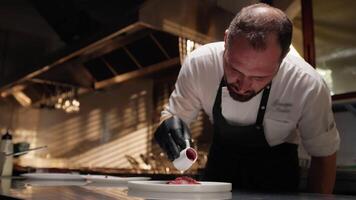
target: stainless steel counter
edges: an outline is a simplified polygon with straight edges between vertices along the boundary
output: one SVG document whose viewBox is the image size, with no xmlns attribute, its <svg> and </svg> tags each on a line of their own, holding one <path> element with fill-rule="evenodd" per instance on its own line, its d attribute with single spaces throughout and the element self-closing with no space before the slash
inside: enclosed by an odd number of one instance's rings
<svg viewBox="0 0 356 200">
<path fill-rule="evenodd" d="M 94 183 L 82 181 L 27 181 L 23 179 L 15 178 L 10 179 L 6 178 L 1 178 L 1 182 L 0 199 L 4 199 L 4 197 L 11 197 L 14 199 L 20 199 L 41 200 L 54 199 L 59 200 L 63 199 L 70 200 L 78 200 L 82 199 L 89 200 L 96 199 L 105 200 L 122 199 L 126 200 L 153 199 L 202 199 L 206 200 L 211 199 L 245 199 L 274 200 L 278 199 L 285 200 L 332 200 L 347 200 L 356 199 L 356 196 L 336 195 L 326 195 L 302 193 L 294 194 L 280 194 L 262 193 L 244 192 L 235 190 L 231 192 L 223 193 L 165 193 L 145 192 L 128 190 L 127 185 L 123 184 L 103 183 Z"/>
</svg>

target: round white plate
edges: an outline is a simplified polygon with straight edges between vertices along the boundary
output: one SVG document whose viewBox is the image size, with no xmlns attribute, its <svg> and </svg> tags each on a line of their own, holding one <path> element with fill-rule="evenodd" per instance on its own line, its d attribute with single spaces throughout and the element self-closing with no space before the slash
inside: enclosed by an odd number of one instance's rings
<svg viewBox="0 0 356 200">
<path fill-rule="evenodd" d="M 38 179 L 55 180 L 84 180 L 84 179 L 80 174 L 62 173 L 24 173 L 26 174 L 21 174 L 21 176 L 31 179 Z"/>
<path fill-rule="evenodd" d="M 172 184 L 167 184 L 167 181 L 129 181 L 128 184 L 129 189 L 142 191 L 161 192 L 215 192 L 230 192 L 232 188 L 232 187 L 231 183 L 221 182 L 203 182 L 205 181 L 198 182 L 201 184 L 182 184 L 178 185 Z"/>
<path fill-rule="evenodd" d="M 119 177 L 115 176 L 97 175 L 82 175 L 83 178 L 92 182 L 96 182 L 111 183 L 115 182 L 118 183 L 126 183 L 129 181 L 139 181 L 148 180 L 151 178 L 149 177 Z"/>
<path fill-rule="evenodd" d="M 84 186 L 89 187 L 97 187 L 114 188 L 122 188 L 126 189 L 128 188 L 127 185 L 127 181 L 126 183 L 116 182 L 98 182 L 86 181 L 87 184 Z"/>
<path fill-rule="evenodd" d="M 83 186 L 87 184 L 87 182 L 83 180 L 47 180 L 41 179 L 43 180 L 37 179 L 31 179 L 24 181 L 24 184 L 34 186 Z"/>
<path fill-rule="evenodd" d="M 129 190 L 128 192 L 128 196 L 137 197 L 147 199 L 155 199 L 159 200 L 163 199 L 178 200 L 223 200 L 232 199 L 232 193 L 230 192 L 208 192 L 194 193 L 190 192 L 185 193 L 179 192 L 153 192 L 149 191 L 133 190 Z"/>
</svg>

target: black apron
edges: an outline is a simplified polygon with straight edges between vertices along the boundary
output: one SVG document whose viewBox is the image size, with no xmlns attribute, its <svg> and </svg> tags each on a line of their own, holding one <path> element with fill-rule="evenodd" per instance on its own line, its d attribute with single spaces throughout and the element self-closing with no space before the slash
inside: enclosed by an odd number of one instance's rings
<svg viewBox="0 0 356 200">
<path fill-rule="evenodd" d="M 290 192 L 297 191 L 299 183 L 299 172 L 297 144 L 285 143 L 276 146 L 270 147 L 265 138 L 263 124 L 263 120 L 269 95 L 271 83 L 264 89 L 255 125 L 241 126 L 230 125 L 225 119 L 222 114 L 221 103 L 221 95 L 222 87 L 225 86 L 225 81 L 222 80 L 219 87 L 214 104 L 213 110 L 214 124 L 214 133 L 213 142 L 210 148 L 208 159 L 204 175 L 204 180 L 213 181 L 218 181 L 231 182 L 234 188 L 263 191 Z"/>
</svg>

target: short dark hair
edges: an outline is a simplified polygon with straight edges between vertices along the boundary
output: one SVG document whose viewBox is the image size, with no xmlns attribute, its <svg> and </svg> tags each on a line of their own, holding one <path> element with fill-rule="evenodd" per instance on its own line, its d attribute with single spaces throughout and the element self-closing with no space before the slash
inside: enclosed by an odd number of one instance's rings
<svg viewBox="0 0 356 200">
<path fill-rule="evenodd" d="M 266 40 L 267 36 L 271 33 L 277 34 L 278 41 L 282 51 L 282 57 L 288 53 L 291 42 L 292 36 L 292 23 L 285 13 L 279 9 L 268 5 L 263 3 L 258 3 L 245 7 L 239 12 L 237 14 L 230 24 L 228 29 L 227 42 L 227 47 L 229 47 L 234 39 L 239 35 L 242 35 L 248 39 L 253 48 L 262 50 L 266 48 Z M 256 12 L 256 8 L 267 8 L 269 12 Z"/>
</svg>

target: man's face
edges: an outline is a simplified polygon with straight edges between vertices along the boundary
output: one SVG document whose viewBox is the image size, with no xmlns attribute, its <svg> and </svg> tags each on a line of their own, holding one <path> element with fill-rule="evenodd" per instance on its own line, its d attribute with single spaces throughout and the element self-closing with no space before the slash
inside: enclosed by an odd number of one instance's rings
<svg viewBox="0 0 356 200">
<path fill-rule="evenodd" d="M 260 92 L 262 89 L 268 85 L 278 71 L 281 60 L 281 49 L 277 42 L 276 36 L 270 34 L 267 38 L 266 44 L 267 48 L 263 50 L 255 50 L 249 43 L 247 39 L 242 36 L 235 38 L 229 49 L 226 44 L 223 61 L 224 63 L 224 74 L 228 90 L 231 97 L 235 100 L 242 102 L 248 101 Z"/>
</svg>

